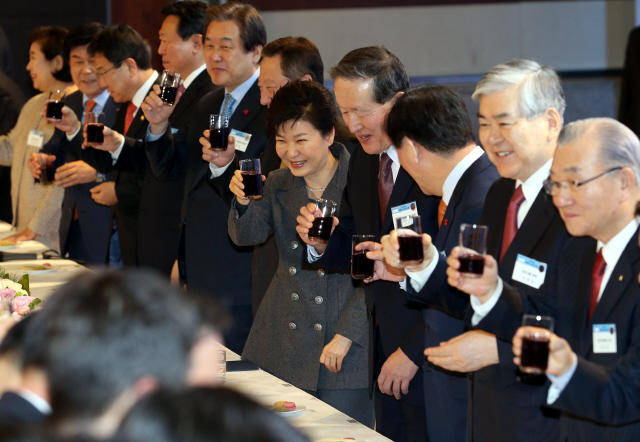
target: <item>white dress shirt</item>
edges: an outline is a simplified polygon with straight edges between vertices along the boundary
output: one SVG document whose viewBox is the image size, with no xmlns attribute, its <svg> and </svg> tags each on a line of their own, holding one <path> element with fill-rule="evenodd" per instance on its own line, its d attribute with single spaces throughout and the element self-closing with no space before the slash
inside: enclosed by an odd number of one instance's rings
<svg viewBox="0 0 640 442">
<path fill-rule="evenodd" d="M 186 90 L 199 74 L 203 72 L 206 68 L 206 64 L 204 64 L 195 70 L 185 78 L 183 79 L 182 84 L 182 85 L 185 89 Z"/>
<path fill-rule="evenodd" d="M 42 414 L 46 416 L 50 415 L 52 411 L 50 404 L 48 402 L 38 395 L 29 390 L 23 388 L 16 393 L 28 402 Z"/>
</svg>

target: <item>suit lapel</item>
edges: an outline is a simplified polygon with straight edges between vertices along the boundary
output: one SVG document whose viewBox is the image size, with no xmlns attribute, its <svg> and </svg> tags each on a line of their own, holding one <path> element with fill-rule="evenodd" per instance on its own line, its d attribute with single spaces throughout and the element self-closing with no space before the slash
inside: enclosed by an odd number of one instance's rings
<svg viewBox="0 0 640 442">
<path fill-rule="evenodd" d="M 486 216 L 482 216 L 487 219 L 494 220 L 491 224 L 488 235 L 487 248 L 488 253 L 493 255 L 496 260 L 498 260 L 501 248 L 504 229 L 509 203 L 515 191 L 515 181 L 503 178 L 496 184 L 499 186 L 496 190 L 499 195 L 498 199 L 500 204 L 493 208 L 490 218 Z M 486 204 L 484 210 L 488 210 Z"/>
<path fill-rule="evenodd" d="M 304 186 L 304 178 L 297 178 L 289 174 L 288 178 L 282 186 L 276 190 L 276 196 L 291 218 L 294 222 L 300 213 L 300 208 L 308 204 L 310 200 L 305 187 Z"/>
<path fill-rule="evenodd" d="M 114 127 L 114 126 L 119 109 L 119 105 L 113 101 L 113 100 L 110 96 L 105 105 L 103 111 L 105 114 L 105 125 L 108 127 Z"/>
<path fill-rule="evenodd" d="M 582 336 L 585 333 L 590 299 L 590 292 L 592 273 L 596 252 L 596 241 L 591 241 L 589 247 L 581 248 L 577 247 L 577 253 L 573 255 L 571 261 L 579 263 L 577 267 L 571 268 L 559 277 L 566 278 L 576 278 L 576 281 L 569 281 L 562 286 L 571 287 L 575 287 L 574 293 L 558 293 L 557 296 L 562 296 L 575 297 L 573 305 L 569 305 L 572 335 L 573 342 L 580 342 L 583 346 L 590 346 L 589 340 Z M 578 354 L 585 355 L 586 348 L 576 348 L 575 350 Z M 575 244 L 580 240 L 572 239 Z M 572 247 L 571 242 L 567 247 Z"/>
<path fill-rule="evenodd" d="M 406 200 L 406 198 L 414 183 L 412 179 L 405 170 L 401 167 L 396 178 L 387 208 L 383 223 L 382 222 L 381 234 L 385 234 L 393 229 L 393 225 L 391 213 L 391 209 L 396 206 L 403 204 Z M 378 211 L 379 209 L 379 196 L 378 198 Z M 376 187 L 377 189 L 377 182 Z"/>
<path fill-rule="evenodd" d="M 170 118 L 172 122 L 179 120 L 183 113 L 192 107 L 202 96 L 200 92 L 203 85 L 212 82 L 206 69 L 197 76 L 185 91 L 180 100 L 176 105 L 174 110 Z"/>
</svg>

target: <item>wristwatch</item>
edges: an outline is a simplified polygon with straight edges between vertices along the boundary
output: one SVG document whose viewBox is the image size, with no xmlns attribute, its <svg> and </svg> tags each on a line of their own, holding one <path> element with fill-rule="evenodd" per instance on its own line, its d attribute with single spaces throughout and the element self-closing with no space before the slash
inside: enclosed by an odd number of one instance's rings
<svg viewBox="0 0 640 442">
<path fill-rule="evenodd" d="M 97 173 L 95 182 L 98 183 L 103 183 L 105 180 L 105 175 L 101 173 Z"/>
</svg>

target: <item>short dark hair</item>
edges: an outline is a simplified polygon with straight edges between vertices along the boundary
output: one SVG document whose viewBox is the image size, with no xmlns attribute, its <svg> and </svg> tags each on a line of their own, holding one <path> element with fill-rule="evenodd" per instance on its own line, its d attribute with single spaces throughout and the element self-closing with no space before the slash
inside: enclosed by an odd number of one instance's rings
<svg viewBox="0 0 640 442">
<path fill-rule="evenodd" d="M 262 57 L 273 57 L 279 55 L 281 58 L 281 68 L 284 76 L 292 81 L 298 80 L 305 75 L 310 75 L 313 80 L 321 84 L 324 84 L 324 65 L 319 50 L 313 42 L 304 37 L 285 37 L 274 40 L 263 47 Z"/>
<path fill-rule="evenodd" d="M 65 56 L 65 38 L 68 32 L 65 28 L 56 26 L 43 26 L 32 30 L 29 34 L 29 45 L 38 42 L 41 50 L 44 55 L 46 60 L 51 61 L 59 54 L 63 60 L 63 67 L 52 74 L 55 79 L 64 82 L 72 82 L 68 60 Z"/>
<path fill-rule="evenodd" d="M 136 63 L 139 69 L 146 70 L 151 68 L 151 54 L 148 46 L 138 32 L 130 26 L 125 24 L 120 24 L 105 28 L 89 46 L 88 50 L 89 54 L 93 56 L 97 53 L 101 54 L 116 66 L 120 66 L 122 62 L 129 58 L 133 59 Z"/>
<path fill-rule="evenodd" d="M 197 1 L 182 1 L 171 3 L 163 8 L 161 12 L 166 16 L 172 15 L 178 17 L 179 21 L 177 32 L 184 42 L 195 34 L 201 34 L 203 31 L 203 27 L 206 19 L 208 6 L 205 2 Z"/>
<path fill-rule="evenodd" d="M 183 384 L 189 365 L 189 355 L 196 339 L 200 324 L 196 306 L 174 289 L 158 274 L 140 270 L 122 271 L 109 270 L 95 273 L 87 272 L 71 280 L 48 298 L 44 307 L 29 326 L 25 338 L 24 365 L 42 368 L 46 373 L 50 391 L 54 420 L 92 419 L 102 415 L 120 395 L 144 376 L 153 376 L 160 385 L 178 387 Z"/>
<path fill-rule="evenodd" d="M 0 356 L 11 355 L 17 357 L 20 362 L 22 360 L 22 356 L 26 332 L 26 328 L 33 319 L 37 312 L 34 312 L 11 327 L 0 343 Z"/>
<path fill-rule="evenodd" d="M 308 122 L 325 137 L 332 133 L 335 124 L 336 114 L 335 101 L 331 92 L 318 83 L 307 81 L 296 81 L 285 84 L 274 96 L 267 114 L 267 130 L 270 136 L 275 136 L 279 128 L 284 124 L 289 122 L 294 123 L 301 120 Z"/>
<path fill-rule="evenodd" d="M 138 401 L 125 417 L 114 440 L 124 440 L 130 442 L 202 442 L 214 440 L 218 442 L 274 442 L 278 441 L 301 442 L 308 442 L 308 438 L 283 419 L 253 400 L 234 390 L 222 387 L 216 388 L 208 388 L 200 387 L 177 392 L 159 390 L 144 397 Z M 191 431 L 185 432 L 185 427 Z"/>
<path fill-rule="evenodd" d="M 65 38 L 64 44 L 65 58 L 69 60 L 71 50 L 77 47 L 87 45 L 93 42 L 101 32 L 105 29 L 105 25 L 96 22 L 92 22 L 78 26 L 69 30 Z"/>
<path fill-rule="evenodd" d="M 207 17 L 203 29 L 202 35 L 205 36 L 211 22 L 232 21 L 238 25 L 240 33 L 240 37 L 243 43 L 245 53 L 251 51 L 258 46 L 264 47 L 266 43 L 266 30 L 262 18 L 256 9 L 250 5 L 233 2 L 229 2 L 218 6 L 212 6 L 207 9 Z"/>
<path fill-rule="evenodd" d="M 387 117 L 386 132 L 397 149 L 401 146 L 402 140 L 406 137 L 419 144 L 429 151 L 440 156 L 447 157 L 474 141 L 473 130 L 465 103 L 459 94 L 447 87 L 438 85 L 425 85 L 410 89 L 395 102 Z"/>
<path fill-rule="evenodd" d="M 350 80 L 373 80 L 373 100 L 380 104 L 385 104 L 399 92 L 405 91 L 409 86 L 409 78 L 403 65 L 397 57 L 386 48 L 379 46 L 372 46 L 353 50 L 344 56 L 337 65 L 328 70 L 332 79 L 343 78 Z"/>
</svg>

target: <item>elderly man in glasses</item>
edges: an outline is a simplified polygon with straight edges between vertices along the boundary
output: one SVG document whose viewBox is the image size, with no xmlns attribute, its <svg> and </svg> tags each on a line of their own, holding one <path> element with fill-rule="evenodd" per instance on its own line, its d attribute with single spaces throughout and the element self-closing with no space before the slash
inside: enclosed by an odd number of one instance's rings
<svg viewBox="0 0 640 442">
<path fill-rule="evenodd" d="M 471 295 L 473 311 L 472 325 L 509 340 L 520 325 L 523 313 L 554 316 L 555 320 L 555 333 L 568 341 L 575 352 L 570 369 L 561 376 L 549 376 L 552 384 L 548 391 L 546 403 L 561 410 L 561 441 L 639 440 L 640 436 L 640 419 L 621 425 L 597 414 L 589 413 L 588 404 L 571 400 L 569 392 L 586 388 L 579 383 L 590 363 L 610 367 L 623 358 L 633 356 L 640 346 L 640 290 L 636 278 L 640 268 L 640 251 L 637 240 L 639 223 L 635 215 L 637 202 L 640 198 L 640 142 L 633 132 L 616 120 L 601 118 L 579 121 L 568 125 L 560 134 L 549 177 L 543 186 L 552 197 L 569 233 L 574 236 L 562 252 L 557 271 L 547 276 L 538 296 L 530 296 L 504 282 L 498 275 L 496 260 L 490 256 L 486 256 L 484 274 L 478 279 L 465 278 L 459 271 L 459 250 L 454 249 L 448 260 L 449 267 L 447 271 L 449 284 Z M 626 380 L 637 377 L 637 372 Z M 579 418 L 584 413 L 590 418 Z"/>
</svg>

